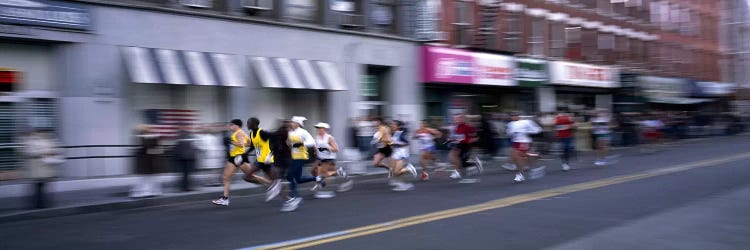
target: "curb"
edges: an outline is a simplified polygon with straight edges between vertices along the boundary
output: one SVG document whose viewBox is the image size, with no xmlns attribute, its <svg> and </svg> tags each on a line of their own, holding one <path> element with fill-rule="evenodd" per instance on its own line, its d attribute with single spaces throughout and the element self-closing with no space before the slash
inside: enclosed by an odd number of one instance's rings
<svg viewBox="0 0 750 250">
<path fill-rule="evenodd" d="M 78 206 L 73 206 L 24 211 L 5 215 L 0 215 L 0 224 L 31 220 L 97 213 L 159 206 L 204 200 L 208 201 L 217 197 L 217 193 L 212 191 L 200 191 L 195 193 L 179 194 L 175 194 L 159 197 L 137 199 L 96 204 L 90 204 Z M 264 193 L 260 187 L 247 188 L 232 190 L 233 195 L 244 196 Z M 375 174 L 357 175 L 352 175 L 352 179 L 361 181 L 365 181 L 385 177 L 386 173 L 373 173 Z"/>
</svg>

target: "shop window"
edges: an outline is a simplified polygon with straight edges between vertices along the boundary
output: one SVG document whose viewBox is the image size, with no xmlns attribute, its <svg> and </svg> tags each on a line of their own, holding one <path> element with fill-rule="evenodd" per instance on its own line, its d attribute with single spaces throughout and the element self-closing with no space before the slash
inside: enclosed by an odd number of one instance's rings
<svg viewBox="0 0 750 250">
<path fill-rule="evenodd" d="M 565 24 L 558 22 L 553 22 L 550 26 L 550 37 L 549 41 L 550 45 L 549 54 L 552 57 L 559 58 L 563 58 L 564 56 L 566 44 L 565 39 Z"/>
<path fill-rule="evenodd" d="M 521 52 L 521 38 L 522 30 L 521 17 L 520 13 L 512 12 L 506 12 L 505 17 L 505 23 L 506 25 L 505 30 L 503 33 L 503 38 L 505 46 L 505 50 L 511 52 Z"/>
<path fill-rule="evenodd" d="M 20 80 L 21 74 L 20 72 L 13 69 L 5 68 L 0 68 L 0 92 L 13 92 L 18 86 Z"/>
<path fill-rule="evenodd" d="M 314 23 L 318 22 L 319 17 L 318 4 L 318 0 L 285 0 L 285 6 L 284 16 L 287 21 L 296 22 L 310 23 Z"/>
<path fill-rule="evenodd" d="M 546 20 L 542 18 L 533 18 L 531 25 L 531 31 L 529 35 L 529 54 L 533 56 L 544 56 L 545 46 L 545 37 L 544 35 L 546 31 Z"/>
<path fill-rule="evenodd" d="M 374 31 L 384 33 L 395 34 L 397 33 L 396 24 L 396 10 L 399 2 L 392 0 L 375 0 L 373 3 L 372 8 L 370 12 L 369 19 L 372 25 L 371 27 Z"/>
</svg>

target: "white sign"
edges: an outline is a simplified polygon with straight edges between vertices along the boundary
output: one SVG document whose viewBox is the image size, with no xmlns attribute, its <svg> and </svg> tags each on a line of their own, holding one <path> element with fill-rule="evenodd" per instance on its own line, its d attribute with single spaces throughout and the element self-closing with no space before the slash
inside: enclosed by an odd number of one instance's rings
<svg viewBox="0 0 750 250">
<path fill-rule="evenodd" d="M 513 57 L 508 56 L 480 53 L 476 53 L 473 55 L 475 64 L 475 83 L 478 84 L 490 85 L 507 86 L 516 86 L 515 73 L 516 63 Z"/>
<path fill-rule="evenodd" d="M 619 87 L 619 70 L 609 67 L 584 64 L 567 62 L 554 61 L 549 63 L 550 73 L 550 83 L 553 84 L 578 86 L 589 87 L 612 88 Z"/>
<path fill-rule="evenodd" d="M 331 5 L 331 9 L 335 11 L 346 12 L 351 12 L 355 11 L 355 4 L 353 1 L 339 0 L 335 0 Z"/>
</svg>

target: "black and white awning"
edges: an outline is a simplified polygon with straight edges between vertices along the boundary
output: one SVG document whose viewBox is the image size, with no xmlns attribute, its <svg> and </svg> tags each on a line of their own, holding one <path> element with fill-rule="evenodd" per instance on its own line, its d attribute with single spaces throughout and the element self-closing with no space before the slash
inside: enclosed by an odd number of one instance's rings
<svg viewBox="0 0 750 250">
<path fill-rule="evenodd" d="M 263 87 L 274 88 L 308 89 L 323 90 L 332 90 L 339 91 L 348 89 L 343 79 L 342 74 L 335 63 L 324 61 L 303 60 L 283 58 L 251 57 L 250 62 Z"/>
<path fill-rule="evenodd" d="M 122 47 L 122 52 L 131 81 L 139 83 L 159 83 L 189 85 L 226 86 L 246 87 L 246 79 L 242 76 L 240 64 L 241 56 L 225 54 L 175 50 L 132 47 Z"/>
</svg>

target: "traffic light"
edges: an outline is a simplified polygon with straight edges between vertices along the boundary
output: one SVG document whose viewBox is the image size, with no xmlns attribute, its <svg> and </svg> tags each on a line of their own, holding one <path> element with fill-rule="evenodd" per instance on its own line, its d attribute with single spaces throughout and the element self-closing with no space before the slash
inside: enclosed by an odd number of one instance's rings
<svg viewBox="0 0 750 250">
<path fill-rule="evenodd" d="M 11 92 L 13 91 L 15 86 L 20 82 L 20 72 L 16 70 L 4 68 L 0 68 L 0 92 Z"/>
</svg>

